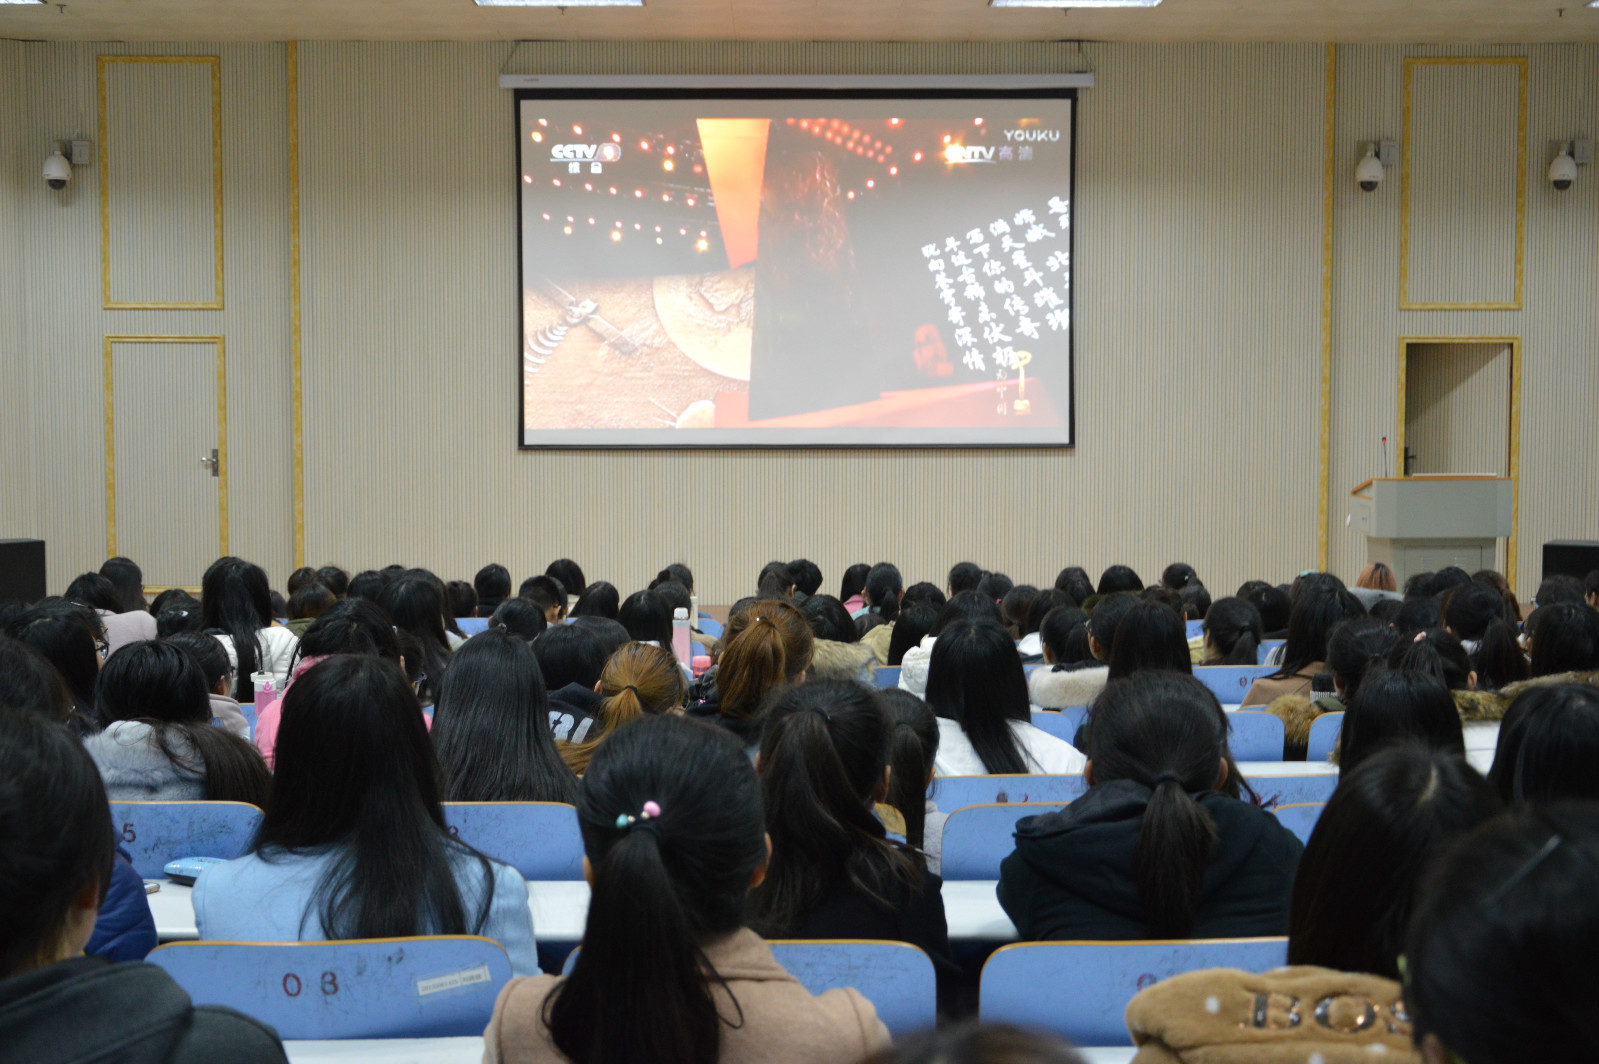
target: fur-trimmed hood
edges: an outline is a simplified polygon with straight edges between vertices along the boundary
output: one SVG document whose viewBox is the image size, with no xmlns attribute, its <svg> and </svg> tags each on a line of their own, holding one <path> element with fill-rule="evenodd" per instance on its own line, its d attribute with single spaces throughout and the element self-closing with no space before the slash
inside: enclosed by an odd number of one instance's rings
<svg viewBox="0 0 1599 1064">
<path fill-rule="evenodd" d="M 1052 666 L 1042 666 L 1028 675 L 1029 698 L 1032 705 L 1045 709 L 1060 709 L 1089 705 L 1105 687 L 1108 681 L 1108 666 L 1097 665 L 1074 669 L 1064 669 Z"/>
<path fill-rule="evenodd" d="M 1555 684 L 1578 684 L 1599 687 L 1599 671 L 1574 671 L 1537 677 L 1505 686 L 1500 692 L 1507 705 L 1519 694 L 1530 688 Z"/>
<path fill-rule="evenodd" d="M 1502 719 L 1509 702 L 1502 693 L 1482 690 L 1456 690 L 1451 692 L 1455 705 L 1463 723 L 1482 722 L 1495 722 Z"/>
<path fill-rule="evenodd" d="M 929 635 L 923 637 L 917 646 L 907 649 L 901 660 L 899 687 L 925 699 L 928 672 L 932 650 L 937 637 Z"/>
<path fill-rule="evenodd" d="M 203 760 L 190 742 L 174 728 L 167 733 L 167 746 L 177 757 L 177 761 L 162 752 L 153 726 L 140 721 L 116 721 L 99 734 L 86 738 L 84 745 L 100 772 L 110 801 L 196 801 L 206 799 L 206 785 Z"/>
<path fill-rule="evenodd" d="M 859 642 L 849 643 L 830 640 L 816 639 L 814 643 L 813 657 L 806 678 L 851 680 L 869 684 L 873 683 L 873 672 L 877 663 L 876 656 L 872 648 Z"/>
<path fill-rule="evenodd" d="M 1271 701 L 1264 709 L 1283 720 L 1285 736 L 1285 749 L 1290 752 L 1298 750 L 1301 756 L 1307 747 L 1311 727 L 1316 718 L 1327 712 L 1341 712 L 1344 707 L 1342 703 L 1319 705 L 1313 703 L 1308 695 L 1283 695 Z"/>
</svg>

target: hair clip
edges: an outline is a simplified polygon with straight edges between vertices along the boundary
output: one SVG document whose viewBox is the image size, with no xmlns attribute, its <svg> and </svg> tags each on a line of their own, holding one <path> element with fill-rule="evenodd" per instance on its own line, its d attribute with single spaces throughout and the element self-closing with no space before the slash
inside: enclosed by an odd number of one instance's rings
<svg viewBox="0 0 1599 1064">
<path fill-rule="evenodd" d="M 616 818 L 615 825 L 618 830 L 625 830 L 642 821 L 646 821 L 657 818 L 661 815 L 661 808 L 655 801 L 649 800 L 644 803 L 640 813 L 637 817 L 627 814 L 621 814 Z"/>
<path fill-rule="evenodd" d="M 1417 632 L 1413 640 L 1413 643 L 1420 643 L 1426 641 L 1427 634 L 1425 630 Z"/>
</svg>

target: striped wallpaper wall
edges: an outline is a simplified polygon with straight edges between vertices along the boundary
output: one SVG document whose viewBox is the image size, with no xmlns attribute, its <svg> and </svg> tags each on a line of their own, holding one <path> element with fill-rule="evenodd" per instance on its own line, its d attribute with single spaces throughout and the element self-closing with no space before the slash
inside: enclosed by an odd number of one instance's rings
<svg viewBox="0 0 1599 1064">
<path fill-rule="evenodd" d="M 305 555 L 312 564 L 428 564 L 450 579 L 497 559 L 522 576 L 562 553 L 627 589 L 678 558 L 695 566 L 705 602 L 743 594 L 766 559 L 809 554 L 834 582 L 845 563 L 893 558 L 911 579 L 941 579 L 950 562 L 968 557 L 1042 583 L 1064 564 L 1130 563 L 1147 572 L 1181 556 L 1223 591 L 1254 575 L 1283 580 L 1316 564 L 1325 49 L 1259 45 L 994 45 L 695 43 L 384 44 L 316 42 L 298 46 L 304 385 Z M 494 85 L 499 71 L 1017 72 L 1094 70 L 1099 86 L 1083 94 L 1078 144 L 1077 447 L 1074 451 L 770 451 L 537 453 L 514 450 L 515 252 L 511 98 Z M 27 470 L 0 474 L 0 535 L 39 534 L 50 540 L 52 588 L 102 559 L 105 543 L 101 339 L 106 334 L 214 334 L 227 336 L 231 549 L 263 562 L 279 583 L 294 559 L 290 452 L 287 77 L 284 45 L 119 46 L 0 42 L 0 233 L 24 263 L 21 342 L 0 338 L 24 385 L 0 390 L 0 440 Z M 1524 338 L 1520 566 L 1533 576 L 1542 539 L 1595 534 L 1599 487 L 1588 470 L 1599 390 L 1593 312 L 1599 225 L 1594 174 L 1559 196 L 1542 180 L 1545 141 L 1582 132 L 1599 104 L 1599 46 L 1469 50 L 1530 57 L 1526 302 L 1522 312 L 1399 312 L 1399 174 L 1369 197 L 1353 186 L 1356 141 L 1400 134 L 1404 57 L 1447 50 L 1351 46 L 1338 48 L 1329 561 L 1352 576 L 1364 548 L 1343 526 L 1348 487 L 1376 472 L 1376 437 L 1393 433 L 1399 336 L 1514 335 Z M 222 70 L 227 301 L 223 311 L 106 311 L 99 308 L 100 245 L 94 174 L 80 170 L 68 197 L 51 199 L 36 175 L 47 137 L 94 129 L 95 56 L 113 53 L 220 55 Z M 149 421 L 198 415 L 177 395 Z"/>
</svg>

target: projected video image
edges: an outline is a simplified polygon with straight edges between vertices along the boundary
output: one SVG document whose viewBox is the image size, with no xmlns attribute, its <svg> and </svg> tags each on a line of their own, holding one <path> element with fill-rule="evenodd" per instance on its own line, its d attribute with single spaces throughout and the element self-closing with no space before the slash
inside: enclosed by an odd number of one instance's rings
<svg viewBox="0 0 1599 1064">
<path fill-rule="evenodd" d="M 522 443 L 527 446 L 1071 444 L 1071 97 L 970 99 L 586 99 L 525 97 L 519 101 L 522 229 Z"/>
</svg>

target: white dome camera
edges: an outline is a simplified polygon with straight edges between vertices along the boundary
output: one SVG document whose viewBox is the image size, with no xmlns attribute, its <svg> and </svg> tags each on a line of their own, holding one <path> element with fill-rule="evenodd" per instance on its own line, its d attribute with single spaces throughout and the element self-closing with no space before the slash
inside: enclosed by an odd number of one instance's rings
<svg viewBox="0 0 1599 1064">
<path fill-rule="evenodd" d="M 1570 149 L 1566 148 L 1557 155 L 1550 165 L 1547 177 L 1554 189 L 1561 191 L 1569 190 L 1577 176 L 1577 165 Z"/>
<path fill-rule="evenodd" d="M 1355 172 L 1356 181 L 1363 191 L 1372 192 L 1378 188 L 1384 177 L 1384 167 L 1377 153 L 1377 145 L 1367 145 L 1366 154 L 1357 165 Z"/>
<path fill-rule="evenodd" d="M 43 171 L 43 178 L 50 189 L 58 191 L 64 189 L 72 177 L 72 163 L 58 147 L 45 161 Z"/>
</svg>

